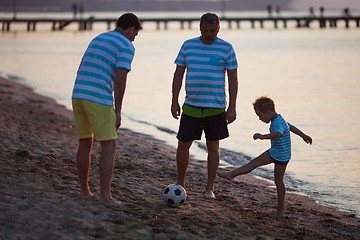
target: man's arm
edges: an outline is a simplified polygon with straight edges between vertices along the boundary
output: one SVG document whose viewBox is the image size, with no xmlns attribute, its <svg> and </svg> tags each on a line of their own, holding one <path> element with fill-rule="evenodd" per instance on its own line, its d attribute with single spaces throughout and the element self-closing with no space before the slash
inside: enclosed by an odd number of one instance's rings
<svg viewBox="0 0 360 240">
<path fill-rule="evenodd" d="M 172 98 L 171 111 L 172 115 L 176 120 L 180 115 L 180 106 L 178 102 L 179 95 L 182 85 L 183 78 L 185 71 L 186 67 L 184 66 L 177 65 L 174 73 L 172 87 Z"/>
<path fill-rule="evenodd" d="M 309 136 L 305 134 L 299 129 L 296 127 L 292 125 L 290 127 L 290 131 L 301 137 L 305 142 L 311 145 L 312 143 L 312 138 Z"/>
<path fill-rule="evenodd" d="M 126 87 L 126 82 L 127 78 L 128 70 L 123 68 L 117 68 L 116 70 L 114 82 L 114 91 L 115 103 L 116 123 L 116 129 L 120 128 L 121 122 L 121 112 L 123 99 Z"/>
<path fill-rule="evenodd" d="M 236 102 L 238 90 L 238 86 L 237 69 L 232 69 L 234 70 L 227 70 L 228 79 L 229 85 L 229 104 L 228 108 L 226 112 L 227 123 L 229 124 L 233 122 L 236 118 Z"/>
</svg>

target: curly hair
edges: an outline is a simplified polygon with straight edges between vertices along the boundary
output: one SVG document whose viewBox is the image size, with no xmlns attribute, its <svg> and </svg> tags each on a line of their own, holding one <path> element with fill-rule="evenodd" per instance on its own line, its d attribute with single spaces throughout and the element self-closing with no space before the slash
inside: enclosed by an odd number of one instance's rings
<svg viewBox="0 0 360 240">
<path fill-rule="evenodd" d="M 275 104 L 273 100 L 265 96 L 264 96 L 257 98 L 253 104 L 255 110 L 259 110 L 260 112 L 264 113 L 268 111 L 275 111 Z"/>
</svg>

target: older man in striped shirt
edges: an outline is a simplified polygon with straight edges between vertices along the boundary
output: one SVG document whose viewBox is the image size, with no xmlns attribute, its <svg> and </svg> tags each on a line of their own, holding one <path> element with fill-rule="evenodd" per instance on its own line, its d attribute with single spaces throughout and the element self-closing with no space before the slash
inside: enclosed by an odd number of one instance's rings
<svg viewBox="0 0 360 240">
<path fill-rule="evenodd" d="M 208 153 L 208 180 L 205 192 L 205 198 L 215 198 L 214 191 L 214 185 L 216 177 L 216 172 L 218 168 L 220 159 L 219 148 L 219 140 L 229 137 L 227 125 L 236 120 L 236 102 L 238 85 L 237 74 L 237 62 L 235 53 L 231 44 L 217 37 L 220 27 L 220 22 L 218 16 L 213 13 L 206 13 L 201 17 L 200 24 L 200 28 L 201 36 L 188 40 L 184 42 L 175 61 L 176 67 L 173 79 L 171 112 L 174 118 L 178 119 L 180 115 L 181 109 L 179 103 L 179 93 L 182 86 L 183 77 L 186 69 L 186 77 L 185 84 L 186 94 L 185 101 L 182 107 L 183 112 L 181 115 L 180 125 L 177 137 L 179 141 L 176 155 L 177 167 L 178 171 L 177 184 L 181 185 L 185 188 L 185 180 L 186 172 L 190 159 L 190 148 L 194 140 L 200 140 L 203 130 L 205 134 Z M 226 98 L 225 75 L 226 71 L 228 76 L 229 104 L 227 104 Z"/>
<path fill-rule="evenodd" d="M 81 196 L 92 196 L 88 183 L 90 165 L 91 161 L 91 151 L 94 139 L 101 142 L 101 149 L 99 165 L 100 173 L 100 201 L 110 204 L 121 204 L 111 197 L 111 186 L 114 164 L 116 147 L 117 131 L 121 124 L 121 114 L 122 102 L 126 85 L 127 75 L 130 70 L 135 50 L 132 43 L 142 27 L 138 17 L 131 13 L 125 13 L 117 20 L 117 26 L 115 30 L 106 32 L 99 35 L 92 40 L 85 52 L 78 70 L 73 90 L 72 101 L 75 121 L 76 135 L 79 139 L 79 146 L 77 154 L 77 165 L 81 188 Z"/>
</svg>

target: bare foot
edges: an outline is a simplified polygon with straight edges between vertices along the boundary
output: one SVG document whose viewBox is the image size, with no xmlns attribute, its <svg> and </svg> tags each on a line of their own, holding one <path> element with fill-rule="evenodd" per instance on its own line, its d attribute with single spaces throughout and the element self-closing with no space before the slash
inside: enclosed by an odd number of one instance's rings
<svg viewBox="0 0 360 240">
<path fill-rule="evenodd" d="M 80 196 L 87 197 L 92 197 L 95 195 L 89 191 L 81 191 L 80 194 Z"/>
<path fill-rule="evenodd" d="M 106 198 L 100 197 L 99 201 L 107 205 L 115 206 L 119 206 L 123 203 L 121 201 L 117 201 L 110 197 L 111 198 Z"/>
<path fill-rule="evenodd" d="M 221 172 L 217 171 L 217 175 L 222 178 L 224 178 L 229 181 L 232 181 L 234 177 L 231 175 L 231 172 Z"/>
<path fill-rule="evenodd" d="M 276 219 L 277 218 L 281 218 L 284 214 L 286 209 L 285 206 L 283 207 L 278 208 L 275 214 Z"/>
<path fill-rule="evenodd" d="M 214 195 L 213 191 L 209 191 L 204 194 L 204 198 L 209 199 L 215 199 L 215 193 Z"/>
</svg>

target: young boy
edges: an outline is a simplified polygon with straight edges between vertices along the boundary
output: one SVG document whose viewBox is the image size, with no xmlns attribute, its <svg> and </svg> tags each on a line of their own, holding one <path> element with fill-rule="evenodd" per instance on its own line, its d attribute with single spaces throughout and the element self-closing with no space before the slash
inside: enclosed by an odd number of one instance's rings
<svg viewBox="0 0 360 240">
<path fill-rule="evenodd" d="M 254 109 L 260 120 L 266 123 L 271 122 L 270 127 L 270 134 L 265 134 L 255 133 L 253 137 L 254 140 L 261 139 L 259 140 L 267 139 L 271 139 L 271 148 L 263 153 L 262 154 L 243 166 L 228 172 L 216 172 L 219 176 L 230 181 L 237 176 L 248 173 L 260 166 L 267 165 L 271 163 L 275 163 L 274 174 L 274 179 L 277 191 L 278 201 L 277 211 L 275 215 L 277 217 L 281 217 L 285 211 L 285 194 L 286 190 L 284 182 L 284 176 L 287 165 L 291 157 L 291 146 L 290 131 L 302 137 L 305 142 L 312 145 L 312 138 L 294 126 L 286 122 L 280 114 L 276 113 L 274 101 L 267 97 L 260 97 L 253 103 Z"/>
</svg>

